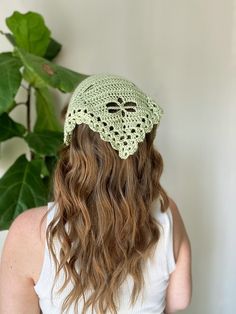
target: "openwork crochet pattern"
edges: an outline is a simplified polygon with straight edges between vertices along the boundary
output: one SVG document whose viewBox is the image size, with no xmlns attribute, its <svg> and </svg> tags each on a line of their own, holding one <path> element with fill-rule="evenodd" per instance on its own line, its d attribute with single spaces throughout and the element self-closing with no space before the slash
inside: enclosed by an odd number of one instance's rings
<svg viewBox="0 0 236 314">
<path fill-rule="evenodd" d="M 120 158 L 125 159 L 136 152 L 138 148 L 138 143 L 143 141 L 146 133 L 150 132 L 155 124 L 159 125 L 161 117 L 164 112 L 160 106 L 147 95 L 138 88 L 135 84 L 120 76 L 109 74 L 96 74 L 88 77 L 79 84 L 73 93 L 67 111 L 64 127 L 64 143 L 69 146 L 73 130 L 77 124 L 85 123 L 94 131 L 99 133 L 102 140 L 109 142 L 114 149 L 118 151 Z"/>
</svg>

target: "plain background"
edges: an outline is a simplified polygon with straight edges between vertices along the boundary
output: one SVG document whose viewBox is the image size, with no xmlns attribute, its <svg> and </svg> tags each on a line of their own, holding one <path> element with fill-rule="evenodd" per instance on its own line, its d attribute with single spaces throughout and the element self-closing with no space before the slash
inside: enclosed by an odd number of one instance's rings
<svg viewBox="0 0 236 314">
<path fill-rule="evenodd" d="M 17 10 L 23 13 L 32 10 L 42 14 L 55 39 L 63 44 L 63 49 L 55 62 L 82 73 L 89 74 L 108 72 L 122 75 L 133 81 L 141 88 L 155 98 L 165 111 L 157 133 L 156 146 L 164 158 L 164 170 L 161 180 L 162 185 L 177 204 L 182 214 L 192 244 L 193 264 L 193 297 L 191 306 L 183 313 L 196 314 L 209 314 L 234 313 L 236 278 L 235 222 L 236 218 L 235 206 L 236 202 L 235 195 L 236 146 L 235 139 L 236 90 L 235 86 L 236 62 L 236 0 L 150 0 L 146 1 L 142 0 L 73 0 L 69 1 L 47 0 L 0 0 L 0 29 L 7 31 L 4 19 Z M 0 174 L 3 174 L 19 154 L 26 151 L 26 146 L 21 139 L 12 139 L 1 144 Z M 11 116 L 20 123 L 25 123 L 25 113 L 22 105 Z M 55 96 L 58 100 L 58 109 L 65 105 L 70 96 L 55 92 Z M 4 37 L 0 35 L 0 52 L 12 49 Z M 17 98 L 23 100 L 25 95 L 22 91 Z"/>
</svg>

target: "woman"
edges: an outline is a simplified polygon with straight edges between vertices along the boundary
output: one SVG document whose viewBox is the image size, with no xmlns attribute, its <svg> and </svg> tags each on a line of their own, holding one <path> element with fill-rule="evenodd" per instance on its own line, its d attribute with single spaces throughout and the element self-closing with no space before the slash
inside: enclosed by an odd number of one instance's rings
<svg viewBox="0 0 236 314">
<path fill-rule="evenodd" d="M 64 128 L 64 143 L 54 175 L 54 201 L 45 206 L 28 210 L 18 216 L 10 227 L 3 251 L 0 273 L 0 314 L 28 314 L 41 313 L 48 314 L 71 313 L 143 313 L 171 313 L 185 308 L 189 305 L 191 297 L 191 252 L 189 239 L 176 204 L 167 194 L 160 184 L 160 177 L 163 170 L 163 160 L 153 143 L 163 110 L 133 83 L 117 75 L 102 74 L 90 76 L 78 85 L 71 98 L 67 112 Z"/>
</svg>

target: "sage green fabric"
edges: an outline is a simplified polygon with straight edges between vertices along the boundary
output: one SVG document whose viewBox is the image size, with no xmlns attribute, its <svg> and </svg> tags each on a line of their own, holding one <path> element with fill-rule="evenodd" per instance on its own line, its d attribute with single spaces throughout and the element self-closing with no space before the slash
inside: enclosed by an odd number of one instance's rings
<svg viewBox="0 0 236 314">
<path fill-rule="evenodd" d="M 85 123 L 94 131 L 99 133 L 102 140 L 109 142 L 114 149 L 118 151 L 120 158 L 125 159 L 136 152 L 138 148 L 138 143 L 143 141 L 146 133 L 150 132 L 155 124 L 159 125 L 161 117 L 165 111 L 153 100 L 141 90 L 132 82 L 120 76 L 111 74 L 96 74 L 90 76 L 81 82 L 74 91 L 70 100 L 66 116 L 64 127 L 64 143 L 69 146 L 73 130 L 77 124 Z"/>
</svg>

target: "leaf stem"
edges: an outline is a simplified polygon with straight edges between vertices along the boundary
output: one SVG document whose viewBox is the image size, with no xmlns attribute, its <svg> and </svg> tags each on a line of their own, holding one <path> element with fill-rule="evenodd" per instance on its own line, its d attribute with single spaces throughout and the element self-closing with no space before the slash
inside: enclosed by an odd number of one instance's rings
<svg viewBox="0 0 236 314">
<path fill-rule="evenodd" d="M 31 85 L 29 84 L 27 95 L 26 105 L 27 107 L 27 128 L 28 132 L 31 132 L 31 121 L 30 116 L 31 112 L 30 108 L 31 110 L 30 106 L 31 100 Z"/>
<path fill-rule="evenodd" d="M 27 109 L 27 130 L 29 134 L 31 131 L 31 93 L 32 87 L 29 83 L 27 90 L 27 99 L 25 104 Z M 30 149 L 30 159 L 31 161 L 34 157 L 34 155 L 32 151 Z"/>
</svg>

